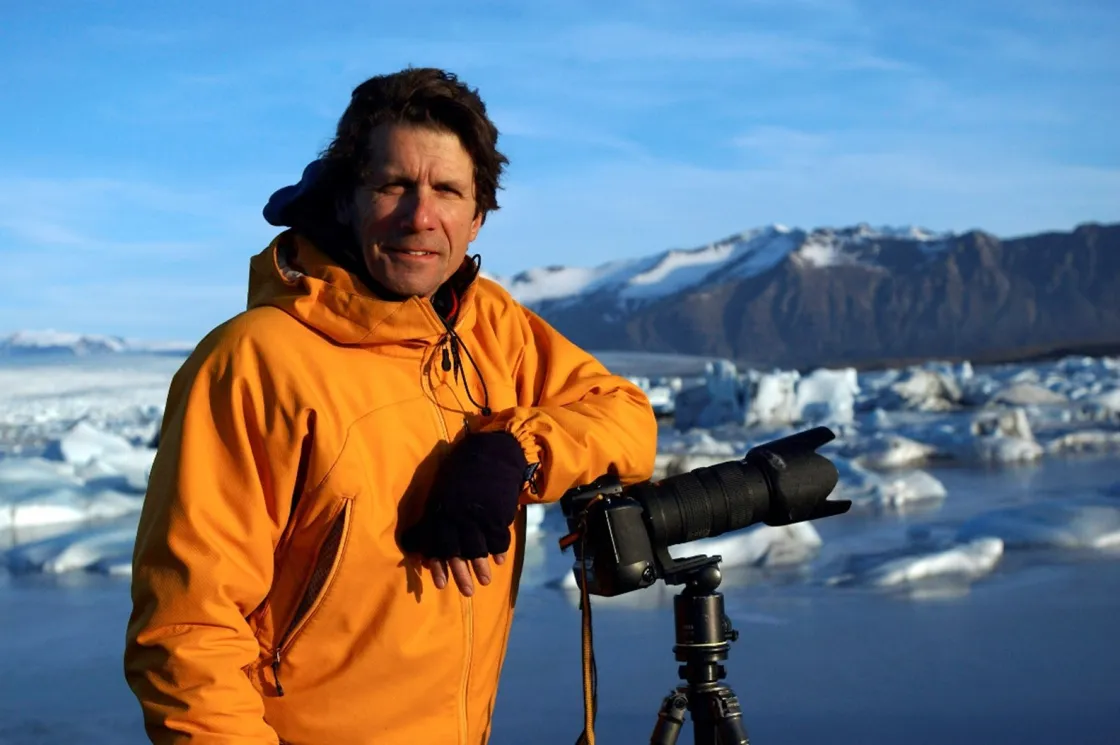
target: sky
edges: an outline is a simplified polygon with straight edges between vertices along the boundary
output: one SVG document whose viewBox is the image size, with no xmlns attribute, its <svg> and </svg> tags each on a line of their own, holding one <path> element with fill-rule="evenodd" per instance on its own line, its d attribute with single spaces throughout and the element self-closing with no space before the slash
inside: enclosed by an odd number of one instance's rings
<svg viewBox="0 0 1120 745">
<path fill-rule="evenodd" d="M 45 329 L 191 342 L 244 308 L 249 261 L 277 232 L 260 213 L 271 191 L 298 180 L 302 167 L 326 146 L 354 87 L 367 78 L 411 65 L 445 67 L 479 90 L 500 132 L 499 147 L 511 160 L 498 201 L 474 245 L 488 274 L 502 277 L 546 265 L 593 266 L 609 260 L 701 246 L 758 226 L 918 225 L 936 231 L 981 229 L 1005 237 L 1120 220 L 1120 8 L 1113 0 L 948 0 L 944 2 L 835 0 L 475 2 L 140 2 L 138 1 L 4 3 L 0 13 L 0 186 L 0 334 Z"/>
</svg>

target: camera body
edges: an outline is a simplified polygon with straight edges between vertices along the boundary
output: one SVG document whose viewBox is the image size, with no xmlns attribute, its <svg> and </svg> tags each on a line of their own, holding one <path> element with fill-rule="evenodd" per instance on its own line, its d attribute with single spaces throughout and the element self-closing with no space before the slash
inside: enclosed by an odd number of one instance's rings
<svg viewBox="0 0 1120 745">
<path fill-rule="evenodd" d="M 661 576 L 642 506 L 637 500 L 625 494 L 621 482 L 615 476 L 605 476 L 587 485 L 573 489 L 562 497 L 561 506 L 571 534 L 580 536 L 572 545 L 576 562 L 576 579 L 581 588 L 586 581 L 588 593 L 603 596 L 613 596 L 651 586 Z"/>
</svg>

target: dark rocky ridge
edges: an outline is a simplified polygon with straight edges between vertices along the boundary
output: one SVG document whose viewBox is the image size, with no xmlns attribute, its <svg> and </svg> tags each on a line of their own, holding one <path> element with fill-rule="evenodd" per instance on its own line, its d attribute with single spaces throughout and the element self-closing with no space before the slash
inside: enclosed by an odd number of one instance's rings
<svg viewBox="0 0 1120 745">
<path fill-rule="evenodd" d="M 1120 225 L 1085 224 L 1069 232 L 1051 232 L 1005 240 L 978 230 L 954 236 L 936 251 L 910 238 L 872 238 L 858 246 L 861 263 L 815 266 L 791 254 L 766 271 L 753 276 L 707 282 L 655 300 L 619 306 L 615 292 L 606 289 L 581 297 L 541 301 L 532 307 L 584 348 L 721 356 L 755 365 L 799 368 L 844 365 L 868 367 L 935 358 L 993 362 L 1069 352 L 1102 353 L 1120 349 Z"/>
</svg>

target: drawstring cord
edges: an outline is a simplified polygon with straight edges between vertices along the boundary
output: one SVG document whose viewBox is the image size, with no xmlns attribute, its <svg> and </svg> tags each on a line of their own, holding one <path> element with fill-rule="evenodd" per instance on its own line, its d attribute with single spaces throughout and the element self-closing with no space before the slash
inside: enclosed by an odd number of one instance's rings
<svg viewBox="0 0 1120 745">
<path fill-rule="evenodd" d="M 458 335 L 449 324 L 445 321 L 447 332 L 444 337 L 446 345 L 443 349 L 442 367 L 445 372 L 454 370 L 454 379 L 458 381 L 459 375 L 463 373 L 463 381 L 468 399 L 475 407 L 479 408 L 482 416 L 490 416 L 492 412 L 489 406 L 489 393 L 485 379 L 469 350 Z M 465 353 L 479 380 L 483 390 L 484 403 L 481 404 L 475 400 L 470 386 L 467 381 L 459 350 Z M 450 346 L 450 359 L 448 352 Z"/>
<path fill-rule="evenodd" d="M 463 381 L 467 396 L 472 405 L 478 408 L 483 416 L 490 416 L 492 412 L 489 406 L 489 393 L 484 376 L 467 347 L 454 329 L 453 324 L 458 312 L 460 303 L 458 294 L 453 287 L 448 287 L 452 306 L 446 316 L 438 313 L 446 329 L 446 333 L 440 342 L 445 345 L 442 352 L 442 369 L 446 372 L 454 371 L 454 380 L 458 382 L 460 374 L 463 374 Z M 481 404 L 475 400 L 467 380 L 460 354 L 460 350 L 465 353 L 482 387 L 484 403 Z M 470 258 L 475 265 L 476 273 L 480 270 L 481 256 L 476 254 Z M 447 349 L 450 348 L 450 356 Z"/>
</svg>

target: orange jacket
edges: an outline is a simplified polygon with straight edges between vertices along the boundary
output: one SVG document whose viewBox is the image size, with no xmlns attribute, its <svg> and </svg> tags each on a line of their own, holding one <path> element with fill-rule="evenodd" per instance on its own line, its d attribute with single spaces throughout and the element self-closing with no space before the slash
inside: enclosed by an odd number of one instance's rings
<svg viewBox="0 0 1120 745">
<path fill-rule="evenodd" d="M 515 525 L 510 561 L 492 567 L 493 581 L 464 598 L 452 583 L 438 591 L 416 556 L 401 553 L 398 532 L 419 517 L 434 470 L 452 441 L 468 428 L 509 431 L 521 442 L 530 463 L 539 462 L 536 495 L 526 490 L 522 500 L 555 501 L 567 490 L 614 469 L 627 484 L 652 477 L 657 429 L 651 407 L 640 389 L 613 374 L 515 301 L 497 284 L 478 276 L 464 294 L 455 329 L 477 365 L 456 376 L 441 365 L 446 331 L 429 300 L 383 301 L 372 296 L 305 240 L 288 231 L 251 261 L 249 308 L 205 337 L 171 382 L 161 437 L 137 536 L 125 660 L 126 679 L 142 705 L 147 732 L 153 743 L 486 744 L 517 592 L 524 538 L 524 508 Z M 483 417 L 467 397 L 483 403 L 484 380 L 493 414 Z"/>
</svg>

